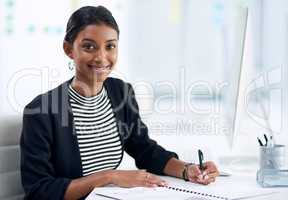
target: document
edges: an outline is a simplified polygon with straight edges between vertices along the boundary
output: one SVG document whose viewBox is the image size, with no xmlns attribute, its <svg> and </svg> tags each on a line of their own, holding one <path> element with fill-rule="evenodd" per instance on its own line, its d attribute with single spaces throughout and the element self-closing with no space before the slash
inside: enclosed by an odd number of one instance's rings
<svg viewBox="0 0 288 200">
<path fill-rule="evenodd" d="M 231 178 L 223 177 L 218 180 L 210 185 L 206 186 L 195 184 L 178 179 L 169 177 L 160 177 L 168 181 L 168 186 L 166 187 L 144 188 L 146 187 L 123 188 L 112 186 L 95 188 L 91 193 L 85 200 L 110 200 L 144 200 L 142 199 L 149 200 L 216 200 L 233 200 L 248 199 L 253 198 L 259 196 L 268 195 L 272 195 L 276 190 L 264 189 L 258 186 L 255 180 L 249 184 L 245 178 L 237 177 L 239 178 Z"/>
</svg>

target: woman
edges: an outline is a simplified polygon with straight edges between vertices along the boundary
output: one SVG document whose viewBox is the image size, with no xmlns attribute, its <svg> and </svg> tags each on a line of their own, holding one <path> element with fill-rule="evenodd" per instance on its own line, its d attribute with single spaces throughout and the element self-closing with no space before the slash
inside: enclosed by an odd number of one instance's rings
<svg viewBox="0 0 288 200">
<path fill-rule="evenodd" d="M 23 125 L 21 139 L 21 168 L 22 180 L 26 199 L 48 199 L 52 200 L 85 198 L 94 188 L 112 184 L 122 187 L 130 187 L 141 186 L 145 187 L 166 186 L 165 181 L 155 175 L 167 175 L 202 184 L 208 184 L 214 181 L 218 173 L 216 166 L 211 162 L 205 162 L 205 170 L 201 172 L 198 166 L 179 160 L 177 154 L 167 151 L 149 138 L 147 128 L 141 120 L 134 92 L 131 85 L 115 78 L 108 78 L 109 74 L 114 67 L 117 60 L 119 32 L 118 25 L 110 12 L 102 6 L 95 7 L 87 6 L 79 9 L 73 13 L 68 22 L 63 47 L 66 55 L 74 61 L 76 68 L 75 76 L 49 92 L 39 95 L 24 108 Z M 123 150 L 135 159 L 136 166 L 141 170 L 116 170 L 123 157 Z"/>
</svg>

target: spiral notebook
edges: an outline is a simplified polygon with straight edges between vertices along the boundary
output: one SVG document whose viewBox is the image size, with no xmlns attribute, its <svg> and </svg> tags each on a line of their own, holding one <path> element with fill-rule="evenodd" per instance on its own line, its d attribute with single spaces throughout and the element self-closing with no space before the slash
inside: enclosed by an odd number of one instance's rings
<svg viewBox="0 0 288 200">
<path fill-rule="evenodd" d="M 222 200 L 229 200 L 229 198 L 227 197 L 220 196 L 213 194 L 206 193 L 202 192 L 199 192 L 195 191 L 182 188 L 177 187 L 167 186 L 168 187 L 164 187 L 170 190 L 172 190 L 178 192 L 182 192 L 186 193 L 191 194 L 191 195 L 192 196 L 185 200 L 194 200 L 196 196 L 197 198 L 195 199 L 200 200 L 212 199 L 215 200 L 213 199 Z"/>
<path fill-rule="evenodd" d="M 163 199 L 168 200 L 221 200 L 229 200 L 229 198 L 221 196 L 189 190 L 182 188 L 167 186 L 168 187 L 146 188 L 139 187 L 133 188 L 116 188 L 111 187 L 105 188 L 98 188 L 94 189 L 92 193 L 85 200 L 112 200 L 138 200 L 140 199 L 159 200 Z"/>
<path fill-rule="evenodd" d="M 240 200 L 254 198 L 254 197 L 270 195 L 276 192 L 275 190 L 265 189 L 261 188 L 256 182 L 254 177 L 233 176 L 229 178 L 218 178 L 216 182 L 207 186 L 192 183 L 170 177 L 160 177 L 168 182 L 168 186 L 164 187 L 148 188 L 143 187 L 129 188 L 125 188 L 117 187 L 112 185 L 104 187 L 98 187 L 94 189 L 86 199 L 87 200 L 162 200 L 160 199 L 167 200 Z"/>
</svg>

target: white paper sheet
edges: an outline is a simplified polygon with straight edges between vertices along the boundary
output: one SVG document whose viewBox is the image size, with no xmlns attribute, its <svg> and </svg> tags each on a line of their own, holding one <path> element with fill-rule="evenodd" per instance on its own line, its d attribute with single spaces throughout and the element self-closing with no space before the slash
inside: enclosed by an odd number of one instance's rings
<svg viewBox="0 0 288 200">
<path fill-rule="evenodd" d="M 105 188 L 100 188 L 94 189 L 92 193 L 85 199 L 88 200 L 98 200 L 100 196 L 101 198 L 107 200 L 111 199 L 128 200 L 138 200 L 142 199 L 153 200 L 159 200 L 163 199 L 168 200 L 201 200 L 214 200 L 214 198 L 206 198 L 199 195 L 192 195 L 188 193 L 174 191 L 169 189 L 160 187 L 154 188 L 144 188 L 140 187 L 127 189 L 128 188 L 107 188 L 103 187 Z M 100 195 L 104 195 L 108 197 L 105 197 Z M 114 197 L 112 198 L 107 198 L 109 197 Z"/>
<path fill-rule="evenodd" d="M 160 177 L 167 181 L 170 188 L 161 187 L 151 188 L 146 188 L 140 187 L 132 188 L 108 187 L 103 187 L 95 188 L 91 193 L 85 200 L 107 200 L 111 199 L 126 200 L 141 200 L 145 199 L 150 200 L 159 200 L 163 199 L 168 200 L 226 200 L 248 199 L 252 197 L 264 195 L 271 195 L 276 191 L 271 189 L 266 189 L 260 188 L 257 184 L 255 180 L 252 180 L 252 177 L 243 177 L 239 176 L 237 177 L 219 177 L 216 182 L 206 186 L 195 184 L 178 179 L 173 178 L 169 177 Z M 176 188 L 180 189 L 182 190 L 176 190 Z"/>
</svg>

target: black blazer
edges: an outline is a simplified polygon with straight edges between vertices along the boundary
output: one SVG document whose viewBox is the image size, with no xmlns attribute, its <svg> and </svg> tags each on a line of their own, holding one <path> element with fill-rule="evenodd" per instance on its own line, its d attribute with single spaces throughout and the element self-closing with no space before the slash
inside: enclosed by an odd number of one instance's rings
<svg viewBox="0 0 288 200">
<path fill-rule="evenodd" d="M 81 159 L 76 136 L 72 112 L 69 102 L 68 88 L 72 78 L 56 88 L 38 96 L 25 107 L 23 115 L 23 124 L 20 142 L 21 154 L 21 173 L 22 183 L 25 193 L 25 199 L 58 200 L 63 199 L 67 187 L 72 179 L 82 177 Z M 136 101 L 134 92 L 130 84 L 114 78 L 107 78 L 104 84 L 112 105 L 121 139 L 123 149 L 131 156 L 135 159 L 136 166 L 141 169 L 147 169 L 150 173 L 163 174 L 163 170 L 168 160 L 173 157 L 178 158 L 177 154 L 167 151 L 149 138 L 147 126 L 140 119 L 138 105 Z"/>
</svg>

